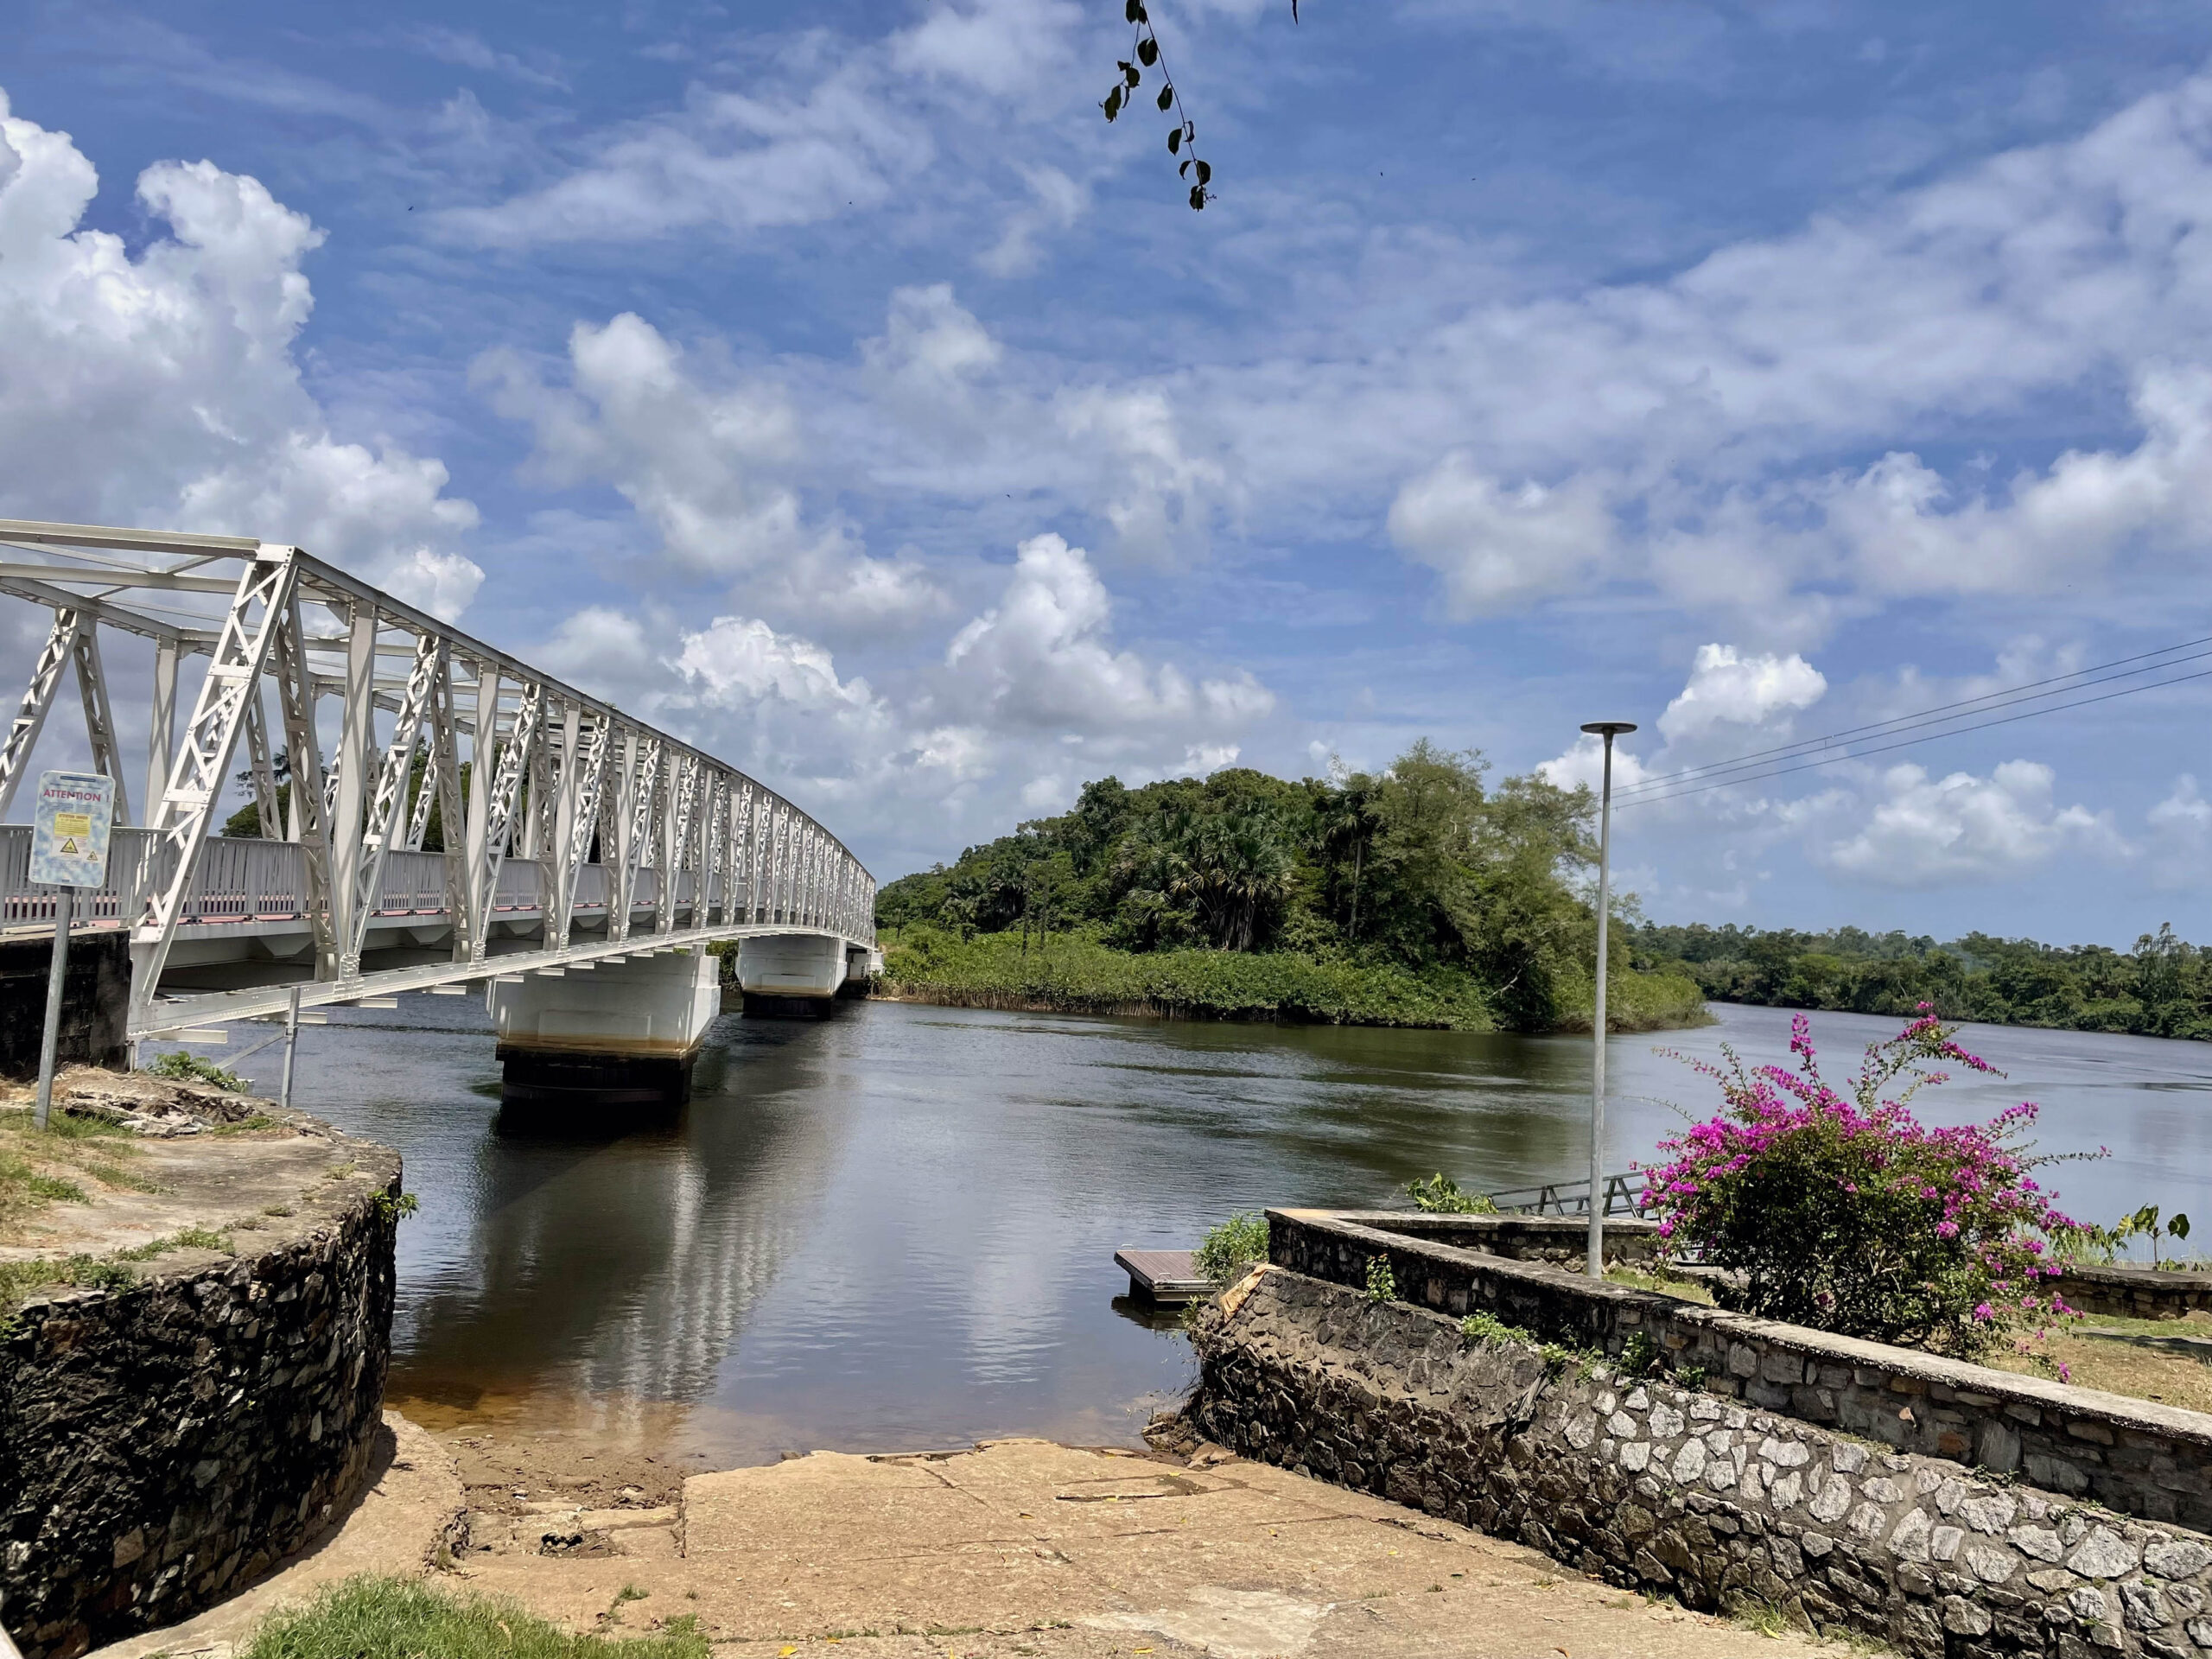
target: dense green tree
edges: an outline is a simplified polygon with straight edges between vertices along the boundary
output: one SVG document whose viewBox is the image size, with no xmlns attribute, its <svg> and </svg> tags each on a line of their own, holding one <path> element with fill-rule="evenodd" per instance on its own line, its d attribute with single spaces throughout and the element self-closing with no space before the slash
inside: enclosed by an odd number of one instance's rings
<svg viewBox="0 0 2212 1659">
<path fill-rule="evenodd" d="M 2190 945 L 2164 923 L 2125 954 L 2102 945 L 2059 947 L 1975 931 L 1940 945 L 1933 938 L 1844 928 L 1821 934 L 1737 927 L 1643 925 L 1630 938 L 1638 967 L 1688 973 L 1713 1001 L 1906 1015 L 1924 1001 L 1947 1019 L 2194 1039 L 2212 1039 L 2212 952 Z"/>
<path fill-rule="evenodd" d="M 925 923 L 960 933 L 1020 933 L 1025 944 L 1072 932 L 1125 950 L 1286 951 L 1317 960 L 1360 962 L 1419 971 L 1447 970 L 1487 986 L 1499 1021 L 1524 1028 L 1549 1028 L 1586 996 L 1594 934 L 1583 878 L 1594 855 L 1589 792 L 1560 790 L 1532 776 L 1487 787 L 1485 761 L 1421 741 L 1382 772 L 1289 781 L 1245 767 L 1131 789 L 1112 777 L 1088 783 L 1068 814 L 1023 824 L 1014 833 L 884 887 L 878 899 L 879 925 L 893 931 Z"/>
</svg>

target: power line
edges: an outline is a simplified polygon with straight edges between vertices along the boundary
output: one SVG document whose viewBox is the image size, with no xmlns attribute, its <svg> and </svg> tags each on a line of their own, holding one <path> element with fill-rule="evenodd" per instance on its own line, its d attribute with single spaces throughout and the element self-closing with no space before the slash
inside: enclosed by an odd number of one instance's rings
<svg viewBox="0 0 2212 1659">
<path fill-rule="evenodd" d="M 2196 672 L 2123 688 L 2109 692 L 1964 725 L 1942 721 L 1921 723 L 1948 725 L 1950 729 L 1928 732 L 1893 742 L 1817 760 L 1801 760 L 1792 766 L 1780 763 L 1793 757 L 1781 754 L 1775 760 L 1733 776 L 1711 779 L 1704 769 L 1673 776 L 1676 787 L 1654 788 L 1648 782 L 1634 786 L 1643 792 L 1627 801 L 1616 791 L 1617 808 L 1679 798 L 1733 785 L 1751 783 L 1912 747 L 1946 737 L 1981 730 L 2212 677 L 2212 669 Z M 2162 667 L 2202 659 L 2212 652 L 2202 652 L 2158 665 Z M 2109 680 L 2085 682 L 2088 684 L 2105 683 Z"/>
<path fill-rule="evenodd" d="M 1697 766 L 1647 779 L 1616 791 L 1616 799 L 1756 766 L 1769 759 L 1781 759 L 1834 747 L 1853 738 L 1880 735 L 1965 719 L 2003 707 L 2056 696 L 2094 684 L 2158 671 L 2212 655 L 2196 647 L 2212 645 L 2212 638 L 2189 641 L 1972 698 L 1746 753 L 1729 761 Z M 2104 671 L 2153 658 L 2166 659 L 2114 674 Z"/>
</svg>

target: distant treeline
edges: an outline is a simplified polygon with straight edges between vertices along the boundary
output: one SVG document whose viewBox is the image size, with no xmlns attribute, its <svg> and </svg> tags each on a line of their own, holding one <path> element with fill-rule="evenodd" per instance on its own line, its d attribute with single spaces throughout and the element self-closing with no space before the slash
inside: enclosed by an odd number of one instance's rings
<svg viewBox="0 0 2212 1659">
<path fill-rule="evenodd" d="M 1925 1001 L 1946 1019 L 2201 1039 L 2212 1039 L 2212 951 L 2179 939 L 2168 924 L 2141 936 L 2129 952 L 2099 945 L 2063 947 L 1974 932 L 1948 942 L 1894 931 L 1877 935 L 1851 926 L 1821 933 L 1722 925 L 1662 926 L 1647 923 L 1632 931 L 1634 963 L 1643 970 L 1687 974 L 1714 1001 L 1812 1009 L 1903 1015 Z"/>
<path fill-rule="evenodd" d="M 1381 772 L 1289 781 L 1243 767 L 1130 789 L 1111 777 L 1086 784 L 1072 809 L 963 852 L 958 861 L 890 882 L 877 899 L 894 982 L 1019 999 L 1032 980 L 1068 1007 L 1141 1001 L 1173 1007 L 1305 1008 L 1307 1017 L 1549 1030 L 1587 1021 L 1595 925 L 1579 883 L 1594 857 L 1590 792 L 1560 790 L 1535 775 L 1489 782 L 1479 755 L 1446 752 L 1422 741 Z M 1679 980 L 1658 1002 L 1697 1018 L 1694 988 Z"/>
</svg>

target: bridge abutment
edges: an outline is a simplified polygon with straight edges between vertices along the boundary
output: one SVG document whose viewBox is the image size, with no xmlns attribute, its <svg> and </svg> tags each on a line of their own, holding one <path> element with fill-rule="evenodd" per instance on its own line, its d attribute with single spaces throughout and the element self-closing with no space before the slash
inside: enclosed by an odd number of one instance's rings
<svg viewBox="0 0 2212 1659">
<path fill-rule="evenodd" d="M 678 949 L 599 961 L 588 969 L 572 963 L 558 973 L 537 972 L 492 983 L 486 1002 L 498 1035 L 497 1056 L 503 1065 L 503 1098 L 512 1104 L 677 1104 L 689 1097 L 692 1068 L 705 1032 L 721 1010 L 718 963 L 703 948 Z"/>
</svg>

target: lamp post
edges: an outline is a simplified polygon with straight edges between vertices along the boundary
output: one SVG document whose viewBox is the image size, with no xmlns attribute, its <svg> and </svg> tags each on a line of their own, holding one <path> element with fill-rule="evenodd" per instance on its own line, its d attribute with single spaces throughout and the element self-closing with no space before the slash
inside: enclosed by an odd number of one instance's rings
<svg viewBox="0 0 2212 1659">
<path fill-rule="evenodd" d="M 1633 722 L 1599 721 L 1583 724 L 1582 732 L 1602 736 L 1604 752 L 1601 798 L 1593 1020 L 1593 1071 L 1586 1274 L 1594 1281 L 1603 1277 L 1604 1147 L 1607 1025 L 1607 963 L 1609 923 L 1609 858 L 1612 757 L 1615 737 L 1637 730 Z"/>
</svg>

